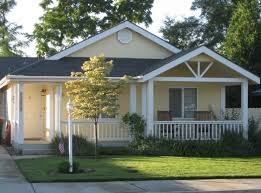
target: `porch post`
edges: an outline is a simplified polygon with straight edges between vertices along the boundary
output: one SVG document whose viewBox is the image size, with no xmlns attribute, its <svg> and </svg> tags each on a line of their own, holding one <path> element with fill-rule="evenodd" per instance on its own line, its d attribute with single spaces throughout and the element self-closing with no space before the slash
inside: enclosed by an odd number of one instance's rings
<svg viewBox="0 0 261 193">
<path fill-rule="evenodd" d="M 136 84 L 130 84 L 130 112 L 132 113 L 136 113 Z"/>
<path fill-rule="evenodd" d="M 246 80 L 241 83 L 241 119 L 243 123 L 243 134 L 244 138 L 248 139 L 248 80 Z"/>
<path fill-rule="evenodd" d="M 226 87 L 224 86 L 221 87 L 220 104 L 220 118 L 223 119 L 224 119 L 224 117 L 226 110 Z"/>
<path fill-rule="evenodd" d="M 23 90 L 24 86 L 23 83 L 19 83 L 21 82 L 17 83 L 16 92 L 16 98 L 17 96 L 16 105 L 17 109 L 16 110 L 16 114 L 17 134 L 16 132 L 17 136 L 16 137 L 18 145 L 19 144 L 23 144 L 24 142 L 24 117 L 23 110 L 24 112 L 23 101 Z"/>
<path fill-rule="evenodd" d="M 60 84 L 56 86 L 55 91 L 55 131 L 58 136 L 62 135 L 61 134 L 61 110 L 62 94 L 62 84 Z"/>
<path fill-rule="evenodd" d="M 148 80 L 147 89 L 147 136 L 148 136 L 153 134 L 154 116 L 154 81 L 152 80 Z"/>
<path fill-rule="evenodd" d="M 142 84 L 141 97 L 141 115 L 142 115 L 144 119 L 146 119 L 147 109 L 147 84 L 145 83 Z"/>
</svg>

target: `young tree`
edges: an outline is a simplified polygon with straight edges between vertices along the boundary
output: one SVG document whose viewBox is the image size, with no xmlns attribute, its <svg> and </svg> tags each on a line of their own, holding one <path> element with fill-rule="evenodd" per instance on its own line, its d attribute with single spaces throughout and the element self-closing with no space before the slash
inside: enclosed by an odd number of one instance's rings
<svg viewBox="0 0 261 193">
<path fill-rule="evenodd" d="M 258 4 L 257 0 L 243 0 L 237 4 L 235 11 L 233 13 L 225 40 L 220 50 L 225 56 L 246 68 L 252 71 L 257 72 L 258 65 L 261 66 L 261 24 L 260 9 L 258 8 Z"/>
<path fill-rule="evenodd" d="M 145 23 L 147 26 L 152 23 L 151 14 L 151 10 L 154 0 L 131 0 L 133 1 L 125 0 L 97 0 L 93 1 L 79 0 L 72 0 L 68 1 L 62 0 L 42 0 L 41 6 L 44 10 L 44 14 L 41 19 L 40 23 L 36 24 L 34 30 L 33 35 L 37 43 L 37 52 L 38 56 L 46 56 L 51 55 L 75 43 L 81 39 L 85 39 L 101 30 L 105 30 L 125 20 L 131 21 L 135 23 Z"/>
<path fill-rule="evenodd" d="M 95 157 L 97 154 L 97 146 L 98 142 L 97 129 L 99 118 L 101 114 L 105 114 L 109 116 L 113 116 L 117 114 L 119 107 L 118 100 L 121 90 L 124 85 L 127 78 L 125 75 L 120 81 L 116 82 L 107 78 L 113 66 L 112 61 L 106 61 L 102 55 L 98 57 L 93 57 L 88 61 L 84 62 L 82 66 L 83 72 L 72 73 L 72 77 L 76 79 L 71 80 L 66 83 L 67 92 L 68 96 L 72 98 L 72 101 L 74 106 L 72 114 L 73 118 L 89 118 L 94 121 L 95 131 Z"/>
<path fill-rule="evenodd" d="M 20 36 L 27 35 L 19 31 L 23 28 L 20 26 L 14 23 L 10 23 L 7 19 L 7 15 L 10 11 L 16 4 L 15 0 L 1 0 L 0 3 L 0 56 L 15 56 L 22 55 L 25 53 L 20 49 L 27 45 L 27 41 L 20 40 L 17 36 Z"/>
</svg>

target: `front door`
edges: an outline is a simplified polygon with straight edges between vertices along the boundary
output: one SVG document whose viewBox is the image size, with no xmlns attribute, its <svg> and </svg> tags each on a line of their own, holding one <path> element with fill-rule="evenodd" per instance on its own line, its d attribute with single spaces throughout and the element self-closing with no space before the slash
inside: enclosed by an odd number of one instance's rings
<svg viewBox="0 0 261 193">
<path fill-rule="evenodd" d="M 41 86 L 37 85 L 25 85 L 24 92 L 24 138 L 27 139 L 40 139 L 44 137 L 43 134 L 43 124 L 45 104 L 43 100 L 44 100 L 44 96 L 41 96 Z"/>
</svg>

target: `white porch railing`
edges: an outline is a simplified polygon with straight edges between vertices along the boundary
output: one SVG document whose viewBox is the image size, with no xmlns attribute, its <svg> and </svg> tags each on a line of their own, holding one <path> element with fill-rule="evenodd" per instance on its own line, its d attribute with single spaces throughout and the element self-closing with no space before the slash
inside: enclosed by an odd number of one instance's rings
<svg viewBox="0 0 261 193">
<path fill-rule="evenodd" d="M 98 123 L 98 127 L 97 131 L 98 135 L 98 140 L 103 141 L 128 141 L 129 139 L 129 131 L 126 125 L 125 125 L 118 119 L 101 119 Z M 83 136 L 84 137 L 88 140 L 93 141 L 91 140 L 95 140 L 95 131 L 94 122 L 90 120 L 74 120 L 76 121 L 72 121 L 72 133 L 75 135 Z M 67 121 L 62 121 L 62 133 L 67 136 L 68 132 Z"/>
<path fill-rule="evenodd" d="M 154 124 L 153 131 L 152 135 L 157 138 L 163 138 L 179 140 L 217 140 L 221 138 L 222 134 L 226 131 L 233 131 L 237 133 L 239 133 L 243 131 L 243 125 L 242 121 L 155 121 Z"/>
</svg>

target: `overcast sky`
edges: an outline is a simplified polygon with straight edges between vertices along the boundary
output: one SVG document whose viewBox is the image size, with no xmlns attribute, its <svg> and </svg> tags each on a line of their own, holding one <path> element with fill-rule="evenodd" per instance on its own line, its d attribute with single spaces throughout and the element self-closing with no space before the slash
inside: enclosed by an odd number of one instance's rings
<svg viewBox="0 0 261 193">
<path fill-rule="evenodd" d="M 159 34 L 159 30 L 163 23 L 164 18 L 167 16 L 173 16 L 181 19 L 186 16 L 194 15 L 195 13 L 190 10 L 192 0 L 154 0 L 154 4 L 152 10 L 152 14 L 153 24 L 149 26 L 147 30 L 157 35 L 162 36 Z M 9 15 L 9 20 L 23 26 L 23 31 L 28 33 L 32 33 L 34 24 L 38 22 L 39 17 L 44 13 L 39 5 L 42 0 L 17 0 L 17 5 L 12 11 Z M 27 48 L 25 48 L 25 51 L 28 56 L 35 56 L 35 44 L 34 42 Z"/>
</svg>

